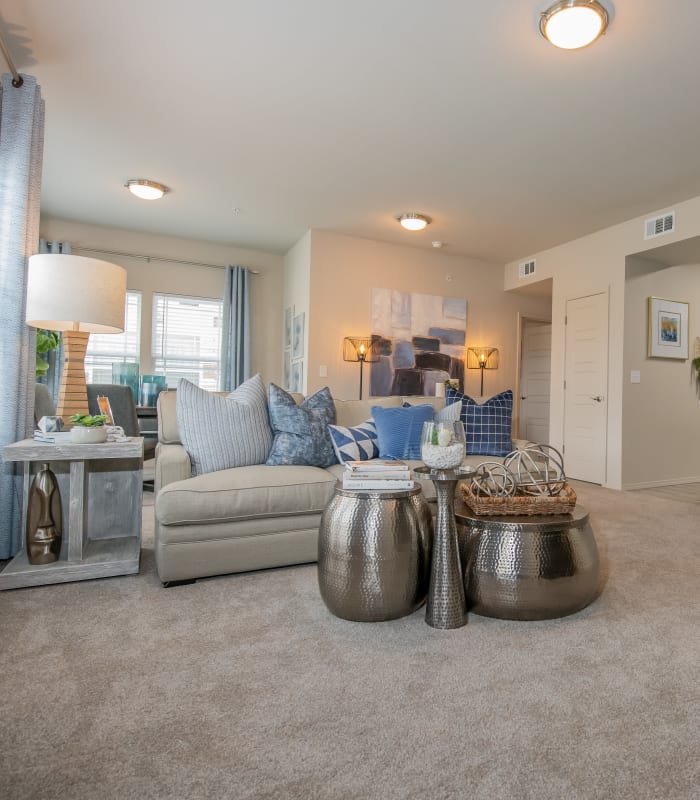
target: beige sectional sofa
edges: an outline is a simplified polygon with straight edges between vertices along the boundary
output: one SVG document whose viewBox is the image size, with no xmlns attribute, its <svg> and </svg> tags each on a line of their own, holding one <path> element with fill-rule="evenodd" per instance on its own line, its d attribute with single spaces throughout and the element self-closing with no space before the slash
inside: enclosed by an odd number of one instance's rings
<svg viewBox="0 0 700 800">
<path fill-rule="evenodd" d="M 336 482 L 345 468 L 338 463 L 327 469 L 307 466 L 246 466 L 192 477 L 189 455 L 180 442 L 176 414 L 176 391 L 160 393 L 158 405 L 159 440 L 156 453 L 155 488 L 155 549 L 158 575 L 165 584 L 207 576 L 312 562 L 317 560 L 317 537 L 321 514 L 332 495 Z M 444 398 L 387 397 L 356 401 L 335 400 L 338 425 L 353 426 L 371 418 L 371 406 L 398 407 L 408 398 L 412 404 L 427 402 L 439 410 L 444 406 Z M 467 460 L 473 464 L 495 459 L 471 455 Z M 422 486 L 429 499 L 434 495 L 432 484 L 427 482 Z M 299 403 L 303 397 L 296 394 L 295 399 Z"/>
</svg>

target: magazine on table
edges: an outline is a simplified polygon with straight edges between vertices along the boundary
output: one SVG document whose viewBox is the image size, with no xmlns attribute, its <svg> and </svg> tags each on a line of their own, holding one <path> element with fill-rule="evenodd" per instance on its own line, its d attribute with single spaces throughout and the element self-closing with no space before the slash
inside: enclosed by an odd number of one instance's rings
<svg viewBox="0 0 700 800">
<path fill-rule="evenodd" d="M 405 461 L 394 460 L 373 459 L 369 461 L 349 461 L 345 462 L 345 467 L 352 472 L 360 471 L 361 472 L 388 471 L 404 471 L 410 469 Z"/>
</svg>

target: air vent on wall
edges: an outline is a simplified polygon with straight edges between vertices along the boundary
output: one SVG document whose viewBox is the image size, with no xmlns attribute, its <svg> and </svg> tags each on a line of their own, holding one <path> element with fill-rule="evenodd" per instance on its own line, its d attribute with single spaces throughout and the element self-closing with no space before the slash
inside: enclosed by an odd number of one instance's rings
<svg viewBox="0 0 700 800">
<path fill-rule="evenodd" d="M 675 229 L 675 211 L 652 218 L 646 220 L 644 224 L 644 239 L 648 239 L 673 232 Z"/>
<path fill-rule="evenodd" d="M 534 259 L 527 262 L 523 262 L 519 264 L 519 277 L 521 278 L 533 275 L 535 273 L 535 269 L 536 263 Z"/>
</svg>

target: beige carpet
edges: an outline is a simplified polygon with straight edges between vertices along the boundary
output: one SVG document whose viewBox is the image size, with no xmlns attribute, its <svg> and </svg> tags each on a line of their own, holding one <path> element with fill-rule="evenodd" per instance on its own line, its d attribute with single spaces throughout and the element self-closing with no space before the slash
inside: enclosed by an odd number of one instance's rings
<svg viewBox="0 0 700 800">
<path fill-rule="evenodd" d="M 400 621 L 367 625 L 332 618 L 319 599 L 314 565 L 206 580 L 190 586 L 163 590 L 154 572 L 151 536 L 145 537 L 141 575 L 7 592 L 0 594 L 2 718 L 0 730 L 0 798 L 82 798 L 182 798 L 425 799 L 679 799 L 700 798 L 700 527 L 696 506 L 578 485 L 579 499 L 589 507 L 608 571 L 607 588 L 594 604 L 579 614 L 556 621 L 517 623 L 470 616 L 467 627 L 442 633 L 425 626 L 422 610 Z M 153 508 L 144 509 L 148 532 Z"/>
</svg>

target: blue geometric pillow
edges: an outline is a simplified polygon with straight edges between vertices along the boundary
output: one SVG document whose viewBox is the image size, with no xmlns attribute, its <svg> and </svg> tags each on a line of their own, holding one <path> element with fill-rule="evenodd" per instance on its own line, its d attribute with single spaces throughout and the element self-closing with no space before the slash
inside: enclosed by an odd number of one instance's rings
<svg viewBox="0 0 700 800">
<path fill-rule="evenodd" d="M 336 455 L 339 463 L 344 463 L 348 461 L 365 461 L 379 457 L 379 449 L 377 443 L 377 432 L 374 420 L 370 419 L 355 427 L 347 427 L 329 424 L 328 428 Z"/>
<path fill-rule="evenodd" d="M 434 419 L 434 408 L 430 405 L 417 405 L 406 408 L 385 408 L 377 406 L 372 406 L 372 414 L 377 429 L 380 458 L 391 460 L 421 460 L 421 439 L 423 423 Z"/>
<path fill-rule="evenodd" d="M 505 456 L 514 449 L 511 436 L 512 420 L 513 394 L 511 390 L 504 391 L 481 404 L 452 388 L 447 388 L 446 401 L 449 404 L 459 400 L 462 405 L 460 417 L 464 425 L 467 444 L 467 454 L 498 456 Z"/>
<path fill-rule="evenodd" d="M 268 390 L 268 406 L 270 421 L 274 436 L 271 450 L 266 461 L 266 465 L 300 465 L 328 467 L 337 462 L 328 428 L 336 419 L 335 406 L 329 389 L 325 387 L 304 400 L 300 405 L 296 404 L 292 396 L 272 382 Z"/>
</svg>

